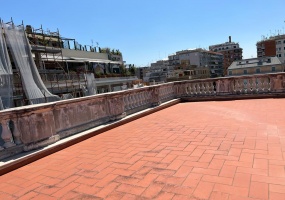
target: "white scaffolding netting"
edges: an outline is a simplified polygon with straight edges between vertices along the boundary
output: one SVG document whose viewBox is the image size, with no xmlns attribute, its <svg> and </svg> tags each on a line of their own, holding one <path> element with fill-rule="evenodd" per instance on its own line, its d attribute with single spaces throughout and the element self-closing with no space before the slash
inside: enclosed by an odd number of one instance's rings
<svg viewBox="0 0 285 200">
<path fill-rule="evenodd" d="M 8 53 L 3 32 L 2 26 L 0 26 L 0 110 L 13 107 L 13 99 L 12 101 L 13 93 L 13 76 L 11 64 Z"/>
<path fill-rule="evenodd" d="M 95 78 L 93 73 L 90 73 L 86 74 L 87 83 L 88 95 L 95 95 L 97 90 L 96 87 L 96 83 Z"/>
<path fill-rule="evenodd" d="M 20 71 L 23 88 L 27 97 L 31 104 L 35 104 L 60 100 L 58 96 L 51 94 L 47 89 L 42 81 L 34 61 L 32 55 L 30 46 L 23 27 L 16 27 L 13 25 L 3 24 L 4 30 L 6 37 L 7 46 L 8 46 L 11 52 L 16 68 Z"/>
</svg>

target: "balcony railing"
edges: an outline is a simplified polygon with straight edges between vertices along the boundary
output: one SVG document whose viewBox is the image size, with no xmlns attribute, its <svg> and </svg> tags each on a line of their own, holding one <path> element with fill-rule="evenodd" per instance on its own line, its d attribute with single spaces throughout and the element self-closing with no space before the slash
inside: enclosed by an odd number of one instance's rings
<svg viewBox="0 0 285 200">
<path fill-rule="evenodd" d="M 251 97 L 255 98 L 281 96 L 285 95 L 285 73 L 278 73 L 274 74 L 268 74 L 247 76 L 216 78 L 212 79 L 194 80 L 180 81 L 145 87 L 129 90 L 109 93 L 55 102 L 9 109 L 0 112 L 0 157 L 1 159 L 17 153 L 49 145 L 61 139 L 108 122 L 120 119 L 126 116 L 174 99 L 187 99 L 192 101 L 204 99 L 213 100 L 220 98 L 230 98 L 234 99 Z"/>
</svg>

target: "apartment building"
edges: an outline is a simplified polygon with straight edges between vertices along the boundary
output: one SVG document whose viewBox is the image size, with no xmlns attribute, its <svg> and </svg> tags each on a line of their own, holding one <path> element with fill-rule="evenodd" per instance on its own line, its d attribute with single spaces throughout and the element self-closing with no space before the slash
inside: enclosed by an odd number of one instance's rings
<svg viewBox="0 0 285 200">
<path fill-rule="evenodd" d="M 222 53 L 224 57 L 223 58 L 223 74 L 226 75 L 228 67 L 232 64 L 232 62 L 237 60 L 241 60 L 243 56 L 242 57 L 243 50 L 244 49 L 240 48 L 239 43 L 233 42 L 231 40 L 231 36 L 229 36 L 229 41 L 224 43 L 213 45 L 209 46 L 209 50 L 212 51 Z"/>
<path fill-rule="evenodd" d="M 281 63 L 285 63 L 285 34 L 281 35 L 272 36 L 268 38 L 264 38 L 263 40 L 259 41 L 256 43 L 257 51 L 257 57 L 275 56 L 278 57 L 281 62 Z"/>
<path fill-rule="evenodd" d="M 223 54 L 211 51 L 206 50 L 201 48 L 196 48 L 198 49 L 191 49 L 179 51 L 175 52 L 178 57 L 181 66 L 194 66 L 198 68 L 203 67 L 208 68 L 210 73 L 210 77 L 219 77 L 223 75 Z"/>
</svg>

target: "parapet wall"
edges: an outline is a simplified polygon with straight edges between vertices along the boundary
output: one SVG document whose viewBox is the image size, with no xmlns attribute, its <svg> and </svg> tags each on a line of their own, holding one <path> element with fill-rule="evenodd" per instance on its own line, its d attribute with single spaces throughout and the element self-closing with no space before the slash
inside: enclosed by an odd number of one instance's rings
<svg viewBox="0 0 285 200">
<path fill-rule="evenodd" d="M 251 96 L 258 98 L 262 96 L 271 97 L 285 94 L 285 73 L 278 73 L 276 74 L 269 74 L 249 76 L 229 77 L 211 79 L 180 81 L 151 86 L 135 89 L 109 93 L 49 103 L 28 106 L 4 110 L 0 112 L 0 159 L 22 152 L 46 146 L 63 138 L 106 123 L 112 121 L 121 119 L 128 115 L 160 104 L 176 98 L 186 98 L 194 101 L 203 99 L 212 100 L 231 97 L 232 99 Z"/>
</svg>

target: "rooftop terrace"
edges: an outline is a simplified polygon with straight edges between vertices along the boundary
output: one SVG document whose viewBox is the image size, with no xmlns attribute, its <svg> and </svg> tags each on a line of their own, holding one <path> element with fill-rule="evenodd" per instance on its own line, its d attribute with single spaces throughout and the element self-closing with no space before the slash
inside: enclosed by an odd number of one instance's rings
<svg viewBox="0 0 285 200">
<path fill-rule="evenodd" d="M 73 99 L 4 110 L 0 112 L 1 131 L 0 136 L 0 194 L 1 199 L 123 199 L 269 199 L 285 199 L 285 126 L 284 122 L 285 112 L 285 73 L 256 75 L 181 81 L 134 89 Z"/>
<path fill-rule="evenodd" d="M 285 99 L 261 99 L 254 100 L 220 101 L 181 103 L 117 127 L 43 158 L 0 177 L 0 193 L 1 199 L 133 199 L 273 199 L 285 199 L 285 126 L 284 122 L 285 114 Z"/>
</svg>

